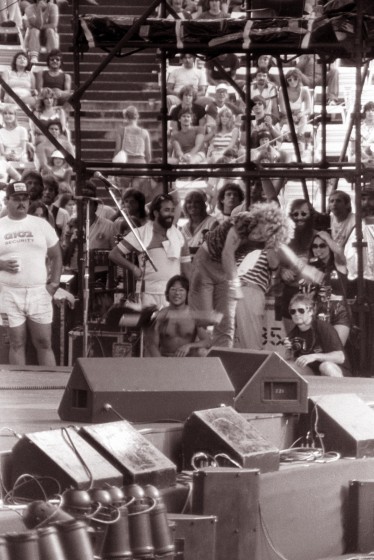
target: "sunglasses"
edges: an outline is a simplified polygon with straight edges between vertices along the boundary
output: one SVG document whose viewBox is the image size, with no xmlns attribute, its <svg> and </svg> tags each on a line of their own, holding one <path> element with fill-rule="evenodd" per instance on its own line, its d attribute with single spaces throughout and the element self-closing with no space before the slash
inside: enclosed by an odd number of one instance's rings
<svg viewBox="0 0 374 560">
<path fill-rule="evenodd" d="M 53 61 L 61 61 L 61 58 L 57 57 L 50 57 L 50 59 L 48 60 Z"/>
<path fill-rule="evenodd" d="M 308 309 L 302 308 L 294 308 L 289 310 L 290 315 L 292 315 L 296 314 L 296 312 L 302 315 L 305 314 Z"/>
<path fill-rule="evenodd" d="M 306 217 L 310 215 L 306 212 L 303 211 L 299 212 L 294 212 L 290 215 L 295 218 L 300 217 Z"/>
<path fill-rule="evenodd" d="M 327 247 L 328 246 L 324 243 L 319 243 L 321 244 L 312 244 L 312 249 L 318 249 L 316 248 L 322 249 Z"/>
</svg>

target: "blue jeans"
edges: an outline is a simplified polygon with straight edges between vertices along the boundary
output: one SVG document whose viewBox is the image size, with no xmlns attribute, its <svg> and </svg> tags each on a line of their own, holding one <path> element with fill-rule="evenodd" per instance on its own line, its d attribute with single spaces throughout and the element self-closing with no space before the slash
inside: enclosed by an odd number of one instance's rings
<svg viewBox="0 0 374 560">
<path fill-rule="evenodd" d="M 229 293 L 228 284 L 221 263 L 212 260 L 208 252 L 204 247 L 200 247 L 193 260 L 190 291 L 189 294 L 189 304 L 191 308 L 199 312 L 206 311 L 207 315 L 212 311 L 223 313 L 223 317 L 220 323 L 214 326 L 213 335 L 213 346 L 232 347 L 234 340 L 236 301 Z"/>
</svg>

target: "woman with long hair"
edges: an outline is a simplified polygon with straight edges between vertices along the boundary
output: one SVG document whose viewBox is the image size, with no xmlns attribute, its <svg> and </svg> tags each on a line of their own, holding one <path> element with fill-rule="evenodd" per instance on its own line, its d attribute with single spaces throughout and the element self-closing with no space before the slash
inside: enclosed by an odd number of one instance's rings
<svg viewBox="0 0 374 560">
<path fill-rule="evenodd" d="M 34 74 L 30 70 L 31 66 L 30 59 L 27 53 L 23 51 L 18 51 L 13 57 L 10 69 L 3 72 L 2 77 L 4 81 L 22 100 L 27 105 L 32 109 L 36 106 L 36 90 Z M 7 103 L 15 103 L 14 99 L 5 92 L 4 87 L 1 90 L 1 101 Z"/>
<path fill-rule="evenodd" d="M 287 92 L 296 133 L 299 139 L 303 139 L 308 117 L 311 114 L 312 108 L 311 98 L 309 90 L 306 86 L 303 86 L 301 72 L 296 68 L 292 68 L 286 73 Z M 282 90 L 279 91 L 279 103 L 280 109 L 282 130 L 286 132 L 286 136 L 288 140 L 289 127 L 284 96 Z"/>
<path fill-rule="evenodd" d="M 235 121 L 233 113 L 230 108 L 224 108 L 218 113 L 217 120 L 217 126 L 214 134 L 211 138 L 209 142 L 207 153 L 208 163 L 215 163 L 223 154 L 228 149 L 237 149 L 239 140 L 239 131 L 235 124 Z"/>
<path fill-rule="evenodd" d="M 323 284 L 314 291 L 316 303 L 316 314 L 322 313 L 325 318 L 333 325 L 338 334 L 343 346 L 346 344 L 350 330 L 350 320 L 346 305 L 347 272 L 346 261 L 344 254 L 344 249 L 336 243 L 326 231 L 319 231 L 313 238 L 309 263 L 322 271 L 325 275 Z"/>
<path fill-rule="evenodd" d="M 66 114 L 63 108 L 57 106 L 57 100 L 56 95 L 51 88 L 42 88 L 38 96 L 36 104 L 35 115 L 45 125 L 50 122 L 56 121 L 61 124 L 63 133 L 69 140 L 70 136 L 67 125 L 67 119 Z M 35 146 L 41 142 L 43 138 L 43 132 L 32 122 L 30 122 L 30 127 L 34 140 L 34 144 Z"/>
</svg>

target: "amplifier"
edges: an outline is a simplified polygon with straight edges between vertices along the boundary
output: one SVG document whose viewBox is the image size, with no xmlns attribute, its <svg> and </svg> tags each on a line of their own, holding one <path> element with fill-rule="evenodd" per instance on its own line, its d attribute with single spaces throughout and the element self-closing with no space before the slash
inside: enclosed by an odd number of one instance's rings
<svg viewBox="0 0 374 560">
<path fill-rule="evenodd" d="M 91 329 L 88 333 L 88 357 L 131 357 L 136 355 L 135 350 L 138 337 L 135 333 L 117 332 Z M 75 363 L 76 359 L 83 356 L 83 327 L 77 327 L 69 332 L 69 355 L 68 365 L 71 366 Z"/>
</svg>

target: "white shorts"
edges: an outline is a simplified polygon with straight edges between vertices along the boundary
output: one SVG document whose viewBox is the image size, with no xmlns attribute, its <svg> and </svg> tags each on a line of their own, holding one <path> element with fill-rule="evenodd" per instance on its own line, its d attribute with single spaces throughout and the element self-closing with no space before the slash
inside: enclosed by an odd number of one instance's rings
<svg viewBox="0 0 374 560">
<path fill-rule="evenodd" d="M 41 286 L 29 288 L 15 288 L 2 285 L 0 295 L 0 311 L 2 315 L 7 317 L 10 328 L 19 326 L 25 323 L 26 319 L 30 319 L 36 323 L 43 324 L 48 324 L 52 323 L 53 311 L 52 298 L 45 286 Z"/>
</svg>

